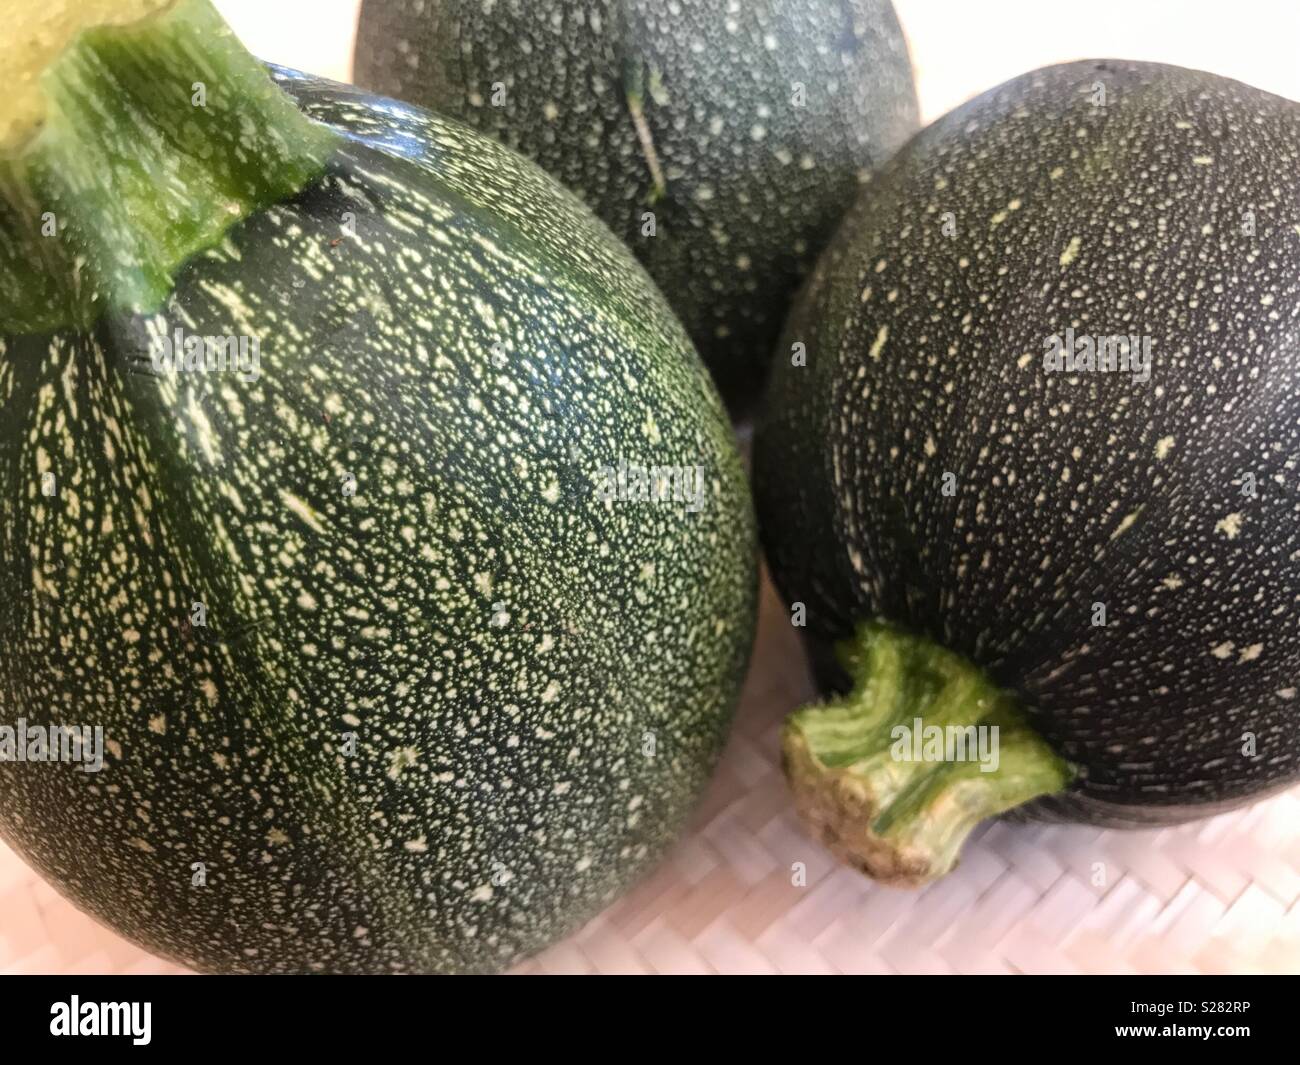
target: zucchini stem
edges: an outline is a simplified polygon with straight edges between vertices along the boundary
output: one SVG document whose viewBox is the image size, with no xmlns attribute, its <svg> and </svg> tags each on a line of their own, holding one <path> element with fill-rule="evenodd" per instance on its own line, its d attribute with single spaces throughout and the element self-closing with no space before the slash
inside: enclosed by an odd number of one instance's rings
<svg viewBox="0 0 1300 1065">
<path fill-rule="evenodd" d="M 0 316 L 11 334 L 88 325 L 106 310 L 155 310 L 170 291 L 173 272 L 192 255 L 218 243 L 228 228 L 258 209 L 292 196 L 321 173 L 339 135 L 307 119 L 274 84 L 265 68 L 245 50 L 207 0 L 10 0 L 12 29 L 0 51 L 0 66 L 15 72 L 14 90 L 0 105 Z"/>
<path fill-rule="evenodd" d="M 841 698 L 795 712 L 783 732 L 783 761 L 799 813 L 813 834 L 840 858 L 880 882 L 899 887 L 917 887 L 952 871 L 965 838 L 978 823 L 1039 796 L 1065 789 L 1075 773 L 1032 728 L 1015 697 L 996 686 L 973 663 L 926 640 L 880 622 L 865 625 L 836 650 L 855 684 L 852 692 Z"/>
</svg>

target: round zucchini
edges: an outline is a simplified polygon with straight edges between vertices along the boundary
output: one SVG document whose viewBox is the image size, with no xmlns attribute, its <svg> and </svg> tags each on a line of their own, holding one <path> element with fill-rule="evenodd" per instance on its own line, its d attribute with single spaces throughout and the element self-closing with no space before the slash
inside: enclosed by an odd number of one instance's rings
<svg viewBox="0 0 1300 1065">
<path fill-rule="evenodd" d="M 906 44 L 889 0 L 441 0 L 364 0 L 357 37 L 354 74 L 359 84 L 467 122 L 533 159 L 577 193 L 637 254 L 686 326 L 733 410 L 743 413 L 760 393 L 770 354 L 791 297 L 864 182 L 917 127 L 917 107 Z"/>
<path fill-rule="evenodd" d="M 1300 578 L 1295 467 L 1300 458 L 1295 321 L 1300 293 L 1300 113 L 1294 103 L 1209 74 L 1141 62 L 1090 61 L 1038 70 L 992 90 L 922 131 L 879 175 L 820 263 L 787 325 L 756 447 L 756 495 L 768 557 L 781 591 L 806 610 L 808 640 L 827 686 L 852 692 L 793 717 L 786 734 L 787 764 L 806 815 L 842 854 L 885 879 L 915 883 L 950 869 L 962 837 L 977 820 L 1038 798 L 1030 813 L 1120 825 L 1184 820 L 1243 803 L 1300 779 L 1300 639 L 1294 618 Z M 929 757 L 910 738 L 930 727 L 999 726 L 1000 767 Z"/>
<path fill-rule="evenodd" d="M 659 857 L 680 828 L 720 749 L 752 644 L 756 591 L 755 535 L 748 492 L 725 411 L 686 335 L 636 261 L 578 201 L 527 160 L 462 125 L 395 102 L 255 63 L 205 0 L 25 1 L 6 67 L 34 90 L 0 103 L 0 405 L 0 699 L 12 743 L 0 766 L 0 833 L 74 902 L 149 950 L 207 971 L 455 972 L 497 970 L 553 941 L 596 912 Z M 53 742 L 67 727 L 87 741 L 55 761 L 32 744 L 39 729 Z"/>
</svg>

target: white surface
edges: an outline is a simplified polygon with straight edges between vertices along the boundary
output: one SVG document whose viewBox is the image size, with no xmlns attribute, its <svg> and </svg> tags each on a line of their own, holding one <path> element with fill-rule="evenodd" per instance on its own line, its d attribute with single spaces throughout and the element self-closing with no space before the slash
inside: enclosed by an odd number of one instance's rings
<svg viewBox="0 0 1300 1065">
<path fill-rule="evenodd" d="M 969 98 L 1027 71 L 1057 63 L 1088 58 L 1119 58 L 1168 63 L 1213 72 L 1295 100 L 1300 100 L 1300 4 L 1289 0 L 1085 0 L 893 0 L 908 38 L 915 69 L 923 120 L 928 123 Z"/>
<path fill-rule="evenodd" d="M 349 81 L 356 20 L 361 0 L 213 0 L 214 4 L 250 51 L 261 59 L 338 81 Z"/>
</svg>

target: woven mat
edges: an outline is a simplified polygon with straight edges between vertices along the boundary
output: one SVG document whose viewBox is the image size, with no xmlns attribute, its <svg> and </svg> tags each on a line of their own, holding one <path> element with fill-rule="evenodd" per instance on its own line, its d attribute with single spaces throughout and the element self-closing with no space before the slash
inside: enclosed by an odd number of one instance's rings
<svg viewBox="0 0 1300 1065">
<path fill-rule="evenodd" d="M 977 832 L 955 873 L 919 893 L 880 888 L 837 863 L 799 829 L 776 760 L 781 719 L 812 692 L 786 615 L 769 586 L 765 590 L 759 642 L 733 737 L 690 830 L 658 870 L 574 936 L 518 968 L 521 973 L 1203 973 L 1300 971 L 1300 788 L 1230 814 L 1173 829 L 1121 833 L 1074 826 L 992 824 Z M 165 973 L 185 971 L 145 953 L 74 909 L 0 843 L 0 973 Z"/>
</svg>

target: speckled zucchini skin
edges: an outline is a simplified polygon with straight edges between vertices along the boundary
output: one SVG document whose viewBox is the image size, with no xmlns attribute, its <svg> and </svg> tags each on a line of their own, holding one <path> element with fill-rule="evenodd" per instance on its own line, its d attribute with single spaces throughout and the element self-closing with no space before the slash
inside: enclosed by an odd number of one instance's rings
<svg viewBox="0 0 1300 1065">
<path fill-rule="evenodd" d="M 1300 113 L 1291 102 L 1212 75 L 1152 64 L 1094 61 L 1038 70 L 990 91 L 921 132 L 879 176 L 820 263 L 789 321 L 782 345 L 807 344 L 806 368 L 779 357 L 756 445 L 756 495 L 768 558 L 785 597 L 807 603 L 809 640 L 818 659 L 857 622 L 880 614 L 964 654 L 1023 697 L 1042 735 L 1084 774 L 1066 795 L 1041 803 L 1037 813 L 1115 823 L 1184 819 L 1245 801 L 1300 777 L 1300 638 L 1295 619 L 1300 587 L 1300 403 L 1296 391 L 1300 261 Z M 1044 373 L 1045 339 L 1071 326 L 1079 333 L 1148 335 L 1153 343 L 1150 381 L 1142 386 L 1123 373 Z M 1106 626 L 1092 625 L 1093 603 L 1106 604 Z M 955 474 L 955 494 L 942 494 L 944 472 Z"/>
<path fill-rule="evenodd" d="M 579 203 L 533 165 L 470 129 L 398 104 L 280 71 L 279 80 L 305 111 L 346 135 L 323 176 L 296 197 L 238 223 L 224 244 L 189 260 L 157 314 L 107 316 L 92 332 L 3 338 L 0 348 L 0 721 L 103 725 L 109 750 L 97 775 L 66 765 L 0 763 L 0 829 L 72 901 L 147 948 L 207 971 L 492 971 L 544 946 L 594 913 L 659 856 L 682 824 L 719 751 L 746 665 L 756 605 L 755 536 L 747 489 L 723 408 L 686 336 L 636 262 Z M 228 373 L 153 374 L 147 337 L 182 325 L 191 334 L 257 334 L 262 372 L 254 383 Z M 618 460 L 704 466 L 708 488 L 704 507 L 597 500 L 592 471 Z M 207 627 L 188 625 L 194 602 L 207 605 Z M 58 495 L 41 494 L 41 473 L 56 474 Z"/>
<path fill-rule="evenodd" d="M 365 0 L 359 25 L 354 75 L 359 84 L 466 121 L 532 158 L 581 196 L 638 255 L 683 321 L 733 409 L 743 410 L 757 394 L 790 299 L 867 177 L 917 128 L 918 114 L 906 44 L 888 0 Z M 653 161 L 633 120 L 638 106 L 652 145 Z M 655 213 L 655 236 L 645 236 L 643 215 Z M 805 86 L 804 106 L 793 104 L 795 82 Z M 493 103 L 498 84 L 505 97 Z"/>
</svg>

